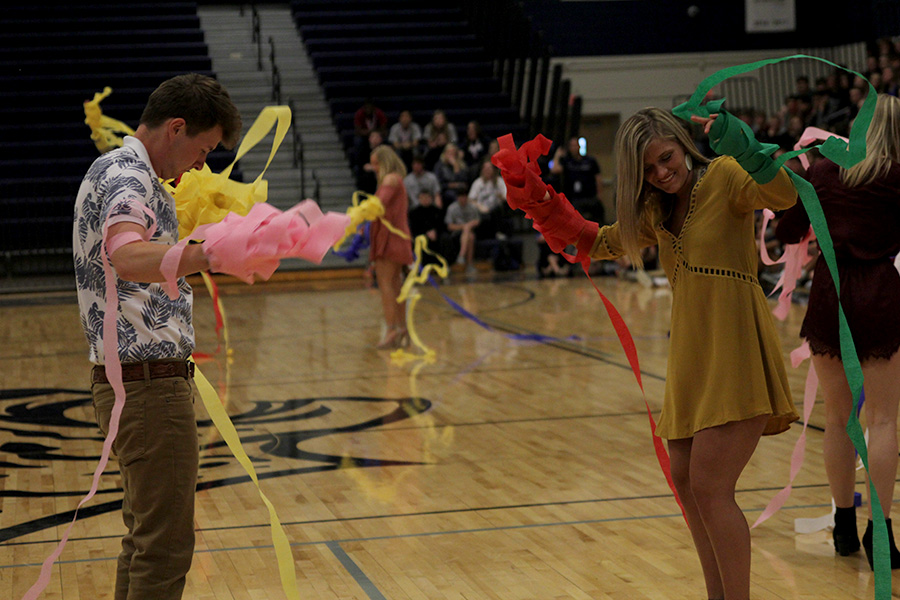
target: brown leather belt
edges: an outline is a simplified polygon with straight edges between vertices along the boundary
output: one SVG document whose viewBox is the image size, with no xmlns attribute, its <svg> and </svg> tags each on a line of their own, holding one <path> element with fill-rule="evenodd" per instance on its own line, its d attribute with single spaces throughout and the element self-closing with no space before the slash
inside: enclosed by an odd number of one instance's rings
<svg viewBox="0 0 900 600">
<path fill-rule="evenodd" d="M 193 378 L 194 372 L 194 363 L 180 360 L 158 361 L 122 364 L 122 382 L 146 380 L 173 377 L 181 377 L 187 379 Z M 94 365 L 91 374 L 91 383 L 109 383 L 104 365 Z"/>
</svg>

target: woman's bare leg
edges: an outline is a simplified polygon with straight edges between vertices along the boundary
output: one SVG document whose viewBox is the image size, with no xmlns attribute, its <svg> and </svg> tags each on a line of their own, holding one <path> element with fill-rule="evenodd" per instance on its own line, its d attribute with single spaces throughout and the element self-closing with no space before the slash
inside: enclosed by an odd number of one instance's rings
<svg viewBox="0 0 900 600">
<path fill-rule="evenodd" d="M 869 434 L 868 447 L 869 475 L 873 483 L 886 518 L 890 518 L 898 463 L 897 418 L 900 401 L 900 353 L 896 353 L 889 359 L 871 359 L 862 364 L 864 379 L 865 400 L 863 408 Z"/>
<path fill-rule="evenodd" d="M 682 503 L 704 576 L 708 598 L 713 599 L 724 598 L 724 591 L 717 561 L 698 508 L 691 489 L 690 472 L 692 438 L 668 440 L 668 446 L 670 457 L 671 473 L 676 490 Z"/>
<path fill-rule="evenodd" d="M 854 506 L 856 454 L 852 443 L 846 432 L 846 425 L 853 409 L 851 393 L 842 363 L 838 358 L 822 355 L 813 355 L 812 360 L 825 400 L 825 417 L 826 421 L 823 444 L 823 456 L 831 494 L 837 507 L 846 508 Z"/>
<path fill-rule="evenodd" d="M 734 499 L 737 480 L 754 452 L 769 416 L 763 415 L 750 419 L 733 422 L 699 431 L 694 435 L 690 458 L 690 486 L 717 561 L 725 599 L 730 600 L 749 600 L 751 555 L 749 526 L 745 517 Z"/>
</svg>

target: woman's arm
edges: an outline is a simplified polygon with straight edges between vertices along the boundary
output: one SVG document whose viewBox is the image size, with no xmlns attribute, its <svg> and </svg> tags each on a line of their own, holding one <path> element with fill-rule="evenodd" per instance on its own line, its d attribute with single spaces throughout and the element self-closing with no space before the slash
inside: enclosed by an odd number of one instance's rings
<svg viewBox="0 0 900 600">
<path fill-rule="evenodd" d="M 777 222 L 775 230 L 775 237 L 781 242 L 787 244 L 798 243 L 808 232 L 810 225 L 810 220 L 802 203 L 798 203 L 782 214 Z"/>
<path fill-rule="evenodd" d="M 737 163 L 746 174 L 735 173 L 729 178 L 730 184 L 735 188 L 730 195 L 733 210 L 738 213 L 767 208 L 774 210 L 783 210 L 795 205 L 797 198 L 797 192 L 785 168 L 780 168 L 769 155 L 769 151 L 755 138 L 752 132 L 746 124 L 732 115 L 724 111 L 707 118 L 692 116 L 692 120 L 703 125 L 705 131 L 709 136 L 711 147 L 716 153 L 733 157 Z"/>
</svg>

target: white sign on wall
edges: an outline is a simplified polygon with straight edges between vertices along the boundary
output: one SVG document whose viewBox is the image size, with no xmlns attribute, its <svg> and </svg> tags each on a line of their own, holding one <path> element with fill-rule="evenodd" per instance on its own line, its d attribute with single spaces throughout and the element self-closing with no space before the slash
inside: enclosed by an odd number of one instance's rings
<svg viewBox="0 0 900 600">
<path fill-rule="evenodd" d="M 785 32 L 795 31 L 796 27 L 795 6 L 795 0 L 745 0 L 746 28 L 746 33 Z"/>
</svg>

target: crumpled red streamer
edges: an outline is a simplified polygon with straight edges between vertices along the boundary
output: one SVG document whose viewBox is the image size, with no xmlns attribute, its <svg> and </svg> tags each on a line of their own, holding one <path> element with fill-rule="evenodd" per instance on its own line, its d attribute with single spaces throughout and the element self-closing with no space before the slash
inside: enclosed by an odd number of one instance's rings
<svg viewBox="0 0 900 600">
<path fill-rule="evenodd" d="M 492 157 L 492 163 L 499 168 L 507 186 L 507 202 L 514 209 L 520 209 L 532 220 L 534 229 L 541 233 L 551 250 L 562 255 L 571 263 L 579 262 L 588 257 L 599 228 L 598 224 L 585 220 L 565 197 L 557 192 L 540 178 L 540 167 L 537 160 L 549 151 L 552 142 L 540 134 L 533 140 L 525 143 L 516 151 L 512 135 L 508 134 L 497 139 L 501 149 Z M 573 256 L 563 251 L 571 244 L 576 244 L 577 255 Z"/>
</svg>

